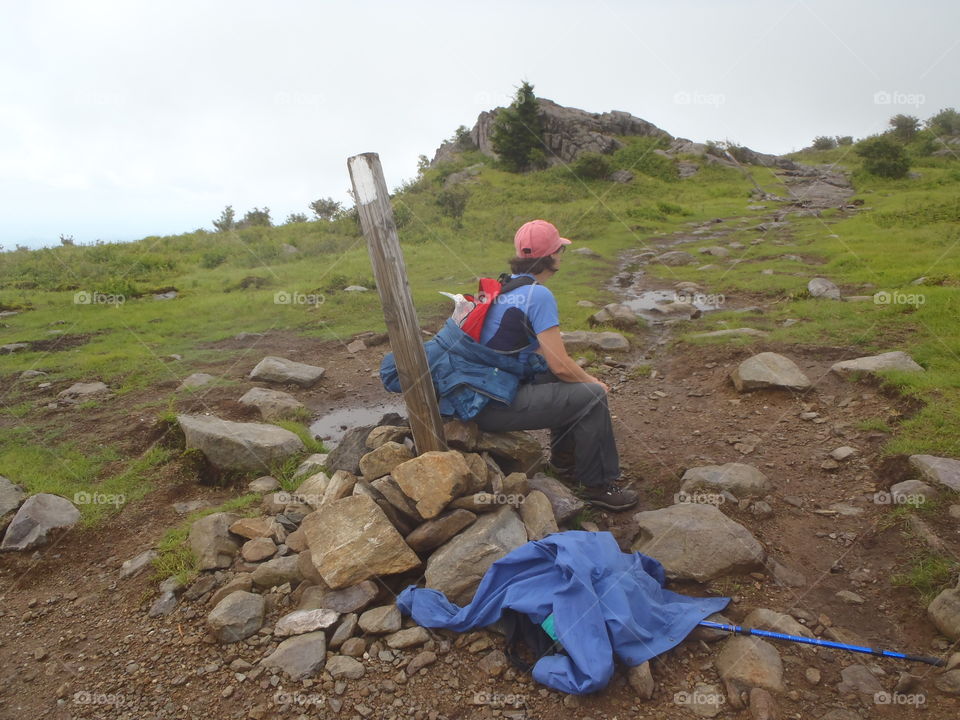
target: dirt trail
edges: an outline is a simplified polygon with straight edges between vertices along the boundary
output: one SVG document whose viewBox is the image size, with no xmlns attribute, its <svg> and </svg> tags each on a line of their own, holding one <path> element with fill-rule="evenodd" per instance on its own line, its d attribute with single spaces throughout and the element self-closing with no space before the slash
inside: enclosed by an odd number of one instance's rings
<svg viewBox="0 0 960 720">
<path fill-rule="evenodd" d="M 361 718 L 690 718 L 694 714 L 677 699 L 701 682 L 714 683 L 717 646 L 691 639 L 651 663 L 657 688 L 652 700 L 641 701 L 620 669 L 606 691 L 590 697 L 563 697 L 510 670 L 497 679 L 480 671 L 475 640 L 497 647 L 497 635 L 437 633 L 433 642 L 439 662 L 402 683 L 395 664 L 367 661 L 368 675 L 356 681 L 313 680 L 276 684 L 253 668 L 263 649 L 249 643 L 221 646 L 205 642 L 203 620 L 210 608 L 185 600 L 169 618 L 145 617 L 156 583 L 144 576 L 121 580 L 118 564 L 152 545 L 179 517 L 170 503 L 198 498 L 213 503 L 231 495 L 227 490 L 200 487 L 184 476 L 127 509 L 99 531 L 72 531 L 53 546 L 31 556 L 0 555 L 0 718 L 46 717 L 123 719 L 324 717 Z M 638 475 L 645 509 L 671 504 L 686 466 L 742 461 L 758 466 L 774 483 L 770 516 L 748 505 L 723 509 L 762 540 L 772 559 L 765 572 L 679 589 L 692 594 L 718 593 L 734 597 L 726 615 L 737 622 L 756 607 L 792 613 L 807 625 L 875 645 L 924 654 L 944 653 L 914 591 L 892 586 L 890 576 L 918 546 L 885 521 L 889 508 L 863 500 L 902 478 L 902 468 L 879 457 L 886 434 L 857 429 L 858 421 L 910 412 L 906 402 L 871 385 L 846 383 L 826 373 L 831 363 L 852 356 L 849 348 L 778 346 L 761 339 L 747 347 L 673 345 L 668 324 L 654 327 L 628 361 L 652 365 L 651 377 L 631 378 L 623 368 L 610 366 L 611 401 L 625 471 Z M 922 710 L 932 720 L 958 717 L 960 702 L 933 689 L 932 668 L 780 643 L 788 692 L 776 698 L 781 718 L 820 718 L 833 709 L 850 712 L 833 718 L 873 718 L 916 709 L 876 705 L 872 699 L 838 694 L 841 669 L 858 662 L 872 667 L 889 690 L 902 672 L 913 672 L 928 695 Z M 327 366 L 328 378 L 303 398 L 313 412 L 394 400 L 372 376 L 386 348 L 376 347 L 357 357 L 335 343 L 319 344 L 277 332 L 259 344 L 263 351 Z M 804 396 L 774 391 L 737 395 L 728 374 L 742 359 L 765 349 L 787 353 L 816 384 L 816 390 Z M 787 207 L 765 200 L 770 212 L 750 222 L 789 223 L 789 212 L 810 211 L 844 202 L 850 193 L 835 178 L 801 174 L 784 177 L 801 203 Z M 667 238 L 650 238 L 651 250 L 681 249 L 690 243 L 719 242 L 742 218 L 725 218 Z M 643 274 L 642 248 L 625 256 L 614 282 L 628 300 L 646 291 L 674 289 Z M 235 388 L 216 388 L 194 402 L 227 417 L 239 417 Z M 596 521 L 626 543 L 633 533 L 631 514 L 599 513 Z M 857 447 L 861 454 L 831 472 L 819 467 L 830 451 L 842 444 Z M 201 368 L 243 381 L 249 366 Z M 728 298 L 726 307 L 764 306 L 763 297 Z M 835 593 L 853 590 L 864 602 L 853 606 Z M 726 704 L 720 717 L 748 716 Z M 695 273 L 678 267 L 678 280 L 695 280 Z M 774 224 L 771 235 L 787 230 Z"/>
</svg>

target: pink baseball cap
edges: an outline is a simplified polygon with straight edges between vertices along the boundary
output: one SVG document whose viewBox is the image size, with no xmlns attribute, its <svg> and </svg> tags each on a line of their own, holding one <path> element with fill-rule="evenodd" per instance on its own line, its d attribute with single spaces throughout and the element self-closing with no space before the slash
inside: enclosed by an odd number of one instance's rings
<svg viewBox="0 0 960 720">
<path fill-rule="evenodd" d="M 526 223 L 518 229 L 515 235 L 516 256 L 521 257 L 534 258 L 545 257 L 556 252 L 563 246 L 571 244 L 571 240 L 560 237 L 559 232 L 553 224 L 542 219 L 538 219 Z"/>
</svg>

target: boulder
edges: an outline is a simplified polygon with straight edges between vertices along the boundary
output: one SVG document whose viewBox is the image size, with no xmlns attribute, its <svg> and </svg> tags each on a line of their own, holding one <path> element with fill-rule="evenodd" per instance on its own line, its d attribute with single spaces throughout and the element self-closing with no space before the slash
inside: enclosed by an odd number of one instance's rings
<svg viewBox="0 0 960 720">
<path fill-rule="evenodd" d="M 660 561 L 670 579 L 688 579 L 705 582 L 724 575 L 761 569 L 765 554 L 764 548 L 744 526 L 728 518 L 716 506 L 705 504 L 681 503 L 656 510 L 639 512 L 633 516 L 641 530 L 631 546 L 631 551 L 644 553 Z"/>
<path fill-rule="evenodd" d="M 392 476 L 405 495 L 415 501 L 418 513 L 425 519 L 436 517 L 451 501 L 465 491 L 469 484 L 470 471 L 462 455 L 456 451 L 429 451 L 394 467 Z"/>
<path fill-rule="evenodd" d="M 316 383 L 325 372 L 324 368 L 301 363 L 274 356 L 266 356 L 258 363 L 250 373 L 249 378 L 253 380 L 280 383 L 291 383 L 304 387 L 310 387 Z"/>
<path fill-rule="evenodd" d="M 630 347 L 629 341 L 619 333 L 610 331 L 605 332 L 572 331 L 570 332 L 561 332 L 561 337 L 568 352 L 574 352 L 594 349 L 606 352 L 628 351 Z"/>
<path fill-rule="evenodd" d="M 195 521 L 191 526 L 188 537 L 188 541 L 192 550 L 198 561 L 198 569 L 205 570 L 230 567 L 240 548 L 240 544 L 229 531 L 230 526 L 239 519 L 237 515 L 231 513 L 219 512 L 206 516 Z"/>
<path fill-rule="evenodd" d="M 364 495 L 353 495 L 325 505 L 305 518 L 301 526 L 306 536 L 313 564 L 328 585 L 335 589 L 347 587 L 378 575 L 389 575 L 411 570 L 420 564 L 419 558 L 409 547 L 374 500 Z"/>
<path fill-rule="evenodd" d="M 389 648 L 396 649 L 403 649 L 425 644 L 431 640 L 431 636 L 428 630 L 423 627 L 418 626 L 398 631 L 386 636 L 384 640 Z"/>
<path fill-rule="evenodd" d="M 508 496 L 512 495 L 517 496 L 524 496 L 530 492 L 529 477 L 524 473 L 513 472 L 504 477 L 501 483 L 502 489 L 502 493 Z"/>
<path fill-rule="evenodd" d="M 294 554 L 285 556 L 276 558 L 260 564 L 252 573 L 252 580 L 254 585 L 263 589 L 268 589 L 272 587 L 278 587 L 287 583 L 294 586 L 304 579 L 298 567 L 298 556 Z"/>
<path fill-rule="evenodd" d="M 247 562 L 260 562 L 274 556 L 278 549 L 276 545 L 272 539 L 268 537 L 260 537 L 247 541 L 241 548 L 240 555 Z"/>
<path fill-rule="evenodd" d="M 330 483 L 330 479 L 325 472 L 321 471 L 306 478 L 297 488 L 292 497 L 287 494 L 287 499 L 292 502 L 296 501 L 304 503 L 315 509 L 319 508 L 323 503 L 326 491 Z"/>
<path fill-rule="evenodd" d="M 960 492 L 960 460 L 929 455 L 911 455 L 908 462 L 920 472 L 925 479 L 937 485 L 945 486 L 956 492 Z"/>
<path fill-rule="evenodd" d="M 477 451 L 489 453 L 505 473 L 522 472 L 529 475 L 538 472 L 543 462 L 543 455 L 542 446 L 535 436 L 526 431 L 512 431 L 495 433 L 483 432 L 477 444 Z"/>
<path fill-rule="evenodd" d="M 883 687 L 875 675 L 865 666 L 861 664 L 855 664 L 844 668 L 841 672 L 841 681 L 837 686 L 837 690 L 840 695 L 852 694 L 864 696 L 872 701 L 875 695 L 883 692 Z"/>
<path fill-rule="evenodd" d="M 457 498 L 449 505 L 449 509 L 465 510 L 475 514 L 491 512 L 503 504 L 494 493 L 486 492 L 482 492 Z"/>
<path fill-rule="evenodd" d="M 336 623 L 340 616 L 338 612 L 328 609 L 314 609 L 312 610 L 297 610 L 284 616 L 277 621 L 273 631 L 274 636 L 279 637 L 293 636 L 326 629 Z"/>
<path fill-rule="evenodd" d="M 391 523 L 405 537 L 414 530 L 416 523 L 407 518 L 396 509 L 386 498 L 383 494 L 369 483 L 359 479 L 354 486 L 352 492 L 355 495 L 368 495 L 381 508 Z"/>
<path fill-rule="evenodd" d="M 329 590 L 324 592 L 318 604 L 319 607 L 334 610 L 342 614 L 347 614 L 360 611 L 367 607 L 377 596 L 378 588 L 375 582 L 367 580 L 350 587 L 338 590 Z"/>
<path fill-rule="evenodd" d="M 256 633 L 263 625 L 265 610 L 265 600 L 263 596 L 254 593 L 242 591 L 237 591 L 229 594 L 220 600 L 208 616 L 207 623 L 213 635 L 222 643 L 232 643 L 240 641 Z"/>
<path fill-rule="evenodd" d="M 388 476 L 375 481 L 370 485 L 383 495 L 392 506 L 406 519 L 413 524 L 417 524 L 423 520 L 416 508 L 415 504 L 402 490 L 392 477 Z"/>
<path fill-rule="evenodd" d="M 684 473 L 680 490 L 685 493 L 703 489 L 720 493 L 727 490 L 739 499 L 766 495 L 770 489 L 769 480 L 762 472 L 753 466 L 741 463 L 728 463 L 721 465 L 713 465 L 690 468 Z"/>
<path fill-rule="evenodd" d="M 814 637 L 813 633 L 805 626 L 801 624 L 789 615 L 763 608 L 759 608 L 750 612 L 740 625 L 744 627 L 754 629 L 768 630 L 781 633 L 801 636 L 810 638 Z"/>
<path fill-rule="evenodd" d="M 467 510 L 461 509 L 454 509 L 443 513 L 435 518 L 424 523 L 405 537 L 405 541 L 409 547 L 418 553 L 425 553 L 442 545 L 455 535 L 476 521 L 477 515 Z"/>
<path fill-rule="evenodd" d="M 360 475 L 359 461 L 368 451 L 366 444 L 366 439 L 375 426 L 371 425 L 353 428 L 347 431 L 337 446 L 327 455 L 326 467 L 329 472 L 333 472 L 337 470 L 344 470 L 354 475 Z"/>
<path fill-rule="evenodd" d="M 825 298 L 835 300 L 841 300 L 841 293 L 838 287 L 831 281 L 825 278 L 819 277 L 814 277 L 809 281 L 807 286 L 809 294 L 815 298 Z"/>
<path fill-rule="evenodd" d="M 249 492 L 263 495 L 280 489 L 280 484 L 277 479 L 269 475 L 265 475 L 255 479 L 248 484 L 247 488 Z"/>
<path fill-rule="evenodd" d="M 941 632 L 952 640 L 960 640 L 960 588 L 949 588 L 941 592 L 928 606 L 927 613 L 928 617 Z"/>
<path fill-rule="evenodd" d="M 357 477 L 343 470 L 337 470 L 330 479 L 324 491 L 320 505 L 324 505 L 329 504 L 348 496 L 352 493 L 357 481 Z"/>
<path fill-rule="evenodd" d="M 630 685 L 637 694 L 643 700 L 648 700 L 652 698 L 655 688 L 655 681 L 653 679 L 649 661 L 645 661 L 639 665 L 629 667 L 627 671 L 627 678 Z"/>
<path fill-rule="evenodd" d="M 526 528 L 528 540 L 539 540 L 552 533 L 558 532 L 559 530 L 550 500 L 544 493 L 538 490 L 533 490 L 525 498 L 519 509 L 522 520 Z"/>
<path fill-rule="evenodd" d="M 913 372 L 924 371 L 923 367 L 916 363 L 907 353 L 900 351 L 894 351 L 871 356 L 867 356 L 838 362 L 832 365 L 830 371 L 839 375 L 847 375 L 855 372 L 872 373 L 891 370 Z"/>
<path fill-rule="evenodd" d="M 199 449 L 212 464 L 218 468 L 243 471 L 263 471 L 292 455 L 305 449 L 302 440 L 294 433 L 274 425 L 258 423 L 240 423 L 213 417 L 178 415 L 178 421 L 186 439 L 186 449 Z"/>
<path fill-rule="evenodd" d="M 252 590 L 252 581 L 250 573 L 239 573 L 214 592 L 209 600 L 209 604 L 215 607 L 219 602 L 232 593 L 240 591 L 244 591 L 248 592 Z"/>
<path fill-rule="evenodd" d="M 794 362 L 782 355 L 771 352 L 763 352 L 744 360 L 731 374 L 731 378 L 738 392 L 745 392 L 765 388 L 784 388 L 800 391 L 809 389 L 813 384 Z"/>
<path fill-rule="evenodd" d="M 261 517 L 250 517 L 246 518 L 241 518 L 231 524 L 228 530 L 232 533 L 247 539 L 264 538 L 270 537 L 276 532 L 276 524 L 271 518 Z"/>
<path fill-rule="evenodd" d="M 404 445 L 394 441 L 389 441 L 380 445 L 375 449 L 361 457 L 359 464 L 360 471 L 364 479 L 369 482 L 391 474 L 398 465 L 414 458 L 411 450 Z"/>
<path fill-rule="evenodd" d="M 365 442 L 365 446 L 370 450 L 374 450 L 388 442 L 394 442 L 402 444 L 405 439 L 412 436 L 411 428 L 405 426 L 385 425 L 380 425 L 372 429 L 367 436 Z"/>
<path fill-rule="evenodd" d="M 150 549 L 142 552 L 136 556 L 122 563 L 120 571 L 121 577 L 126 578 L 132 577 L 138 574 L 151 565 L 154 559 L 158 557 L 158 553 L 154 550 Z"/>
<path fill-rule="evenodd" d="M 539 473 L 528 479 L 529 490 L 537 490 L 546 495 L 551 504 L 556 521 L 560 524 L 567 522 L 586 507 L 586 503 L 573 494 L 565 485 L 558 480 L 544 474 Z"/>
<path fill-rule="evenodd" d="M 696 258 L 688 252 L 676 250 L 667 252 L 655 257 L 653 261 L 670 266 L 680 266 L 692 264 L 696 262 Z"/>
<path fill-rule="evenodd" d="M 773 645 L 755 637 L 735 636 L 727 639 L 716 661 L 717 672 L 726 685 L 729 694 L 737 696 L 742 692 L 747 691 L 754 687 L 759 687 L 774 693 L 782 693 L 786 691 L 783 682 L 783 665 L 778 651 Z"/>
<path fill-rule="evenodd" d="M 354 658 L 343 655 L 335 655 L 326 663 L 325 670 L 335 680 L 342 678 L 355 680 L 364 676 L 365 672 L 365 668 L 363 664 Z"/>
<path fill-rule="evenodd" d="M 395 604 L 391 604 L 369 609 L 361 614 L 358 621 L 360 629 L 369 634 L 387 634 L 396 632 L 401 629 L 402 618 L 399 610 Z"/>
<path fill-rule="evenodd" d="M 425 573 L 426 586 L 443 591 L 452 602 L 463 605 L 470 601 L 483 575 L 492 564 L 512 550 L 527 542 L 527 534 L 525 526 L 514 510 L 508 506 L 502 506 L 495 512 L 482 516 L 468 528 L 435 551 L 428 561 Z"/>
<path fill-rule="evenodd" d="M 22 487 L 14 483 L 4 476 L 0 476 L 0 519 L 17 509 L 26 498 L 27 494 Z"/>
<path fill-rule="evenodd" d="M 268 420 L 298 417 L 304 413 L 306 409 L 303 403 L 290 394 L 280 391 L 266 388 L 254 387 L 247 391 L 239 400 L 240 404 L 257 408 L 263 419 Z"/>
<path fill-rule="evenodd" d="M 87 383 L 83 382 L 75 383 L 68 388 L 58 393 L 58 401 L 70 404 L 78 404 L 94 398 L 101 398 L 110 394 L 110 390 L 104 382 L 96 381 Z"/>
<path fill-rule="evenodd" d="M 454 419 L 446 421 L 443 427 L 445 440 L 449 447 L 460 450 L 470 452 L 476 449 L 481 433 L 475 422 L 466 422 Z"/>
<path fill-rule="evenodd" d="M 491 460 L 493 467 L 497 468 L 496 472 L 492 472 L 483 456 L 477 453 L 467 452 L 461 452 L 469 469 L 468 484 L 463 494 L 472 494 L 493 489 L 494 485 L 502 476 L 495 462 Z"/>
<path fill-rule="evenodd" d="M 80 512 L 70 501 L 60 496 L 46 493 L 38 493 L 27 498 L 17 511 L 6 530 L 0 550 L 7 551 L 22 551 L 38 547 L 48 542 L 55 531 L 70 529 L 80 520 Z"/>
<path fill-rule="evenodd" d="M 331 637 L 329 644 L 330 648 L 334 650 L 340 648 L 342 644 L 353 636 L 358 626 L 358 616 L 354 613 L 349 613 L 343 617 Z"/>
<path fill-rule="evenodd" d="M 206 385 L 216 380 L 215 376 L 205 373 L 193 373 L 184 378 L 176 390 L 193 389 L 198 388 Z"/>
<path fill-rule="evenodd" d="M 273 653 L 262 660 L 260 664 L 265 667 L 274 668 L 285 673 L 294 681 L 314 675 L 323 669 L 326 658 L 326 642 L 325 633 L 321 630 L 291 637 L 281 642 Z"/>
<path fill-rule="evenodd" d="M 294 472 L 293 479 L 297 479 L 310 476 L 324 470 L 328 459 L 328 454 L 324 453 L 313 453 L 303 460 Z"/>
<path fill-rule="evenodd" d="M 610 303 L 590 317 L 590 321 L 591 325 L 611 325 L 619 329 L 630 330 L 635 328 L 640 324 L 640 320 L 631 308 L 627 305 L 620 303 Z"/>
</svg>

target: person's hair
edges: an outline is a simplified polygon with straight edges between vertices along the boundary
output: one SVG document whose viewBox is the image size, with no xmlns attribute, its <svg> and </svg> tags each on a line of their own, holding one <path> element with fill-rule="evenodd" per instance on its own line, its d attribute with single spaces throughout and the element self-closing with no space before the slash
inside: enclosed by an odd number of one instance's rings
<svg viewBox="0 0 960 720">
<path fill-rule="evenodd" d="M 516 275 L 527 273 L 535 275 L 547 270 L 557 272 L 556 262 L 553 257 L 548 255 L 543 257 L 534 258 L 518 257 L 514 256 L 509 261 L 509 265 L 512 273 Z"/>
</svg>

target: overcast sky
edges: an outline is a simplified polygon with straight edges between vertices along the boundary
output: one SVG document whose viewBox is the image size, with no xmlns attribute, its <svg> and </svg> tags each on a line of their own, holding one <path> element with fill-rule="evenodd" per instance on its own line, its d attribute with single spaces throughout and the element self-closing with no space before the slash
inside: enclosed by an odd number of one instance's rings
<svg viewBox="0 0 960 720">
<path fill-rule="evenodd" d="M 944 106 L 960 107 L 960 4 L 956 0 L 905 2 L 889 0 L 718 1 L 462 2 L 181 1 L 0 0 L 0 245 L 55 245 L 61 232 L 82 241 L 131 239 L 207 228 L 227 203 L 239 212 L 268 205 L 276 222 L 323 195 L 347 202 L 347 156 L 366 151 L 380 152 L 390 188 L 415 175 L 418 154 L 429 154 L 461 124 L 472 126 L 479 111 L 507 103 L 522 78 L 534 83 L 536 95 L 594 112 L 624 109 L 674 134 L 695 140 L 730 139 L 764 152 L 784 153 L 807 146 L 816 134 L 863 136 L 883 130 L 890 116 L 902 111 L 925 119 Z"/>
</svg>

